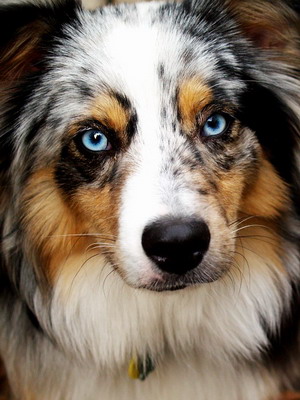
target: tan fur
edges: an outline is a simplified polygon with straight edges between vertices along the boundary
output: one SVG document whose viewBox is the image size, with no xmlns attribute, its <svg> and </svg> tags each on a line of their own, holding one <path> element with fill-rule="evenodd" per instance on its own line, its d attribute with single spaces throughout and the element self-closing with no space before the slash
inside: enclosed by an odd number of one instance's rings
<svg viewBox="0 0 300 400">
<path fill-rule="evenodd" d="M 74 196 L 73 200 L 78 210 L 87 222 L 89 225 L 89 230 L 95 232 L 99 232 L 107 237 L 116 237 L 117 233 L 117 224 L 119 213 L 119 198 L 120 188 L 115 188 L 111 192 L 111 187 L 109 184 L 100 189 L 84 188 L 79 190 Z"/>
<path fill-rule="evenodd" d="M 300 393 L 296 393 L 288 392 L 284 394 L 277 400 L 300 400 Z"/>
<path fill-rule="evenodd" d="M 40 251 L 41 257 L 47 267 L 45 273 L 50 282 L 54 280 L 58 272 L 58 266 L 64 266 L 70 256 L 84 254 L 86 258 L 95 253 L 94 248 L 99 252 L 101 247 L 106 253 L 110 244 L 115 241 L 118 227 L 117 223 L 119 212 L 119 196 L 122 185 L 112 191 L 109 184 L 100 189 L 88 188 L 80 189 L 65 202 L 54 181 L 52 169 L 44 169 L 33 175 L 29 181 L 24 192 L 23 201 L 23 217 L 29 239 Z M 100 248 L 96 243 L 101 243 Z"/>
<path fill-rule="evenodd" d="M 267 273 L 267 269 L 271 269 L 279 271 L 286 276 L 287 272 L 282 262 L 281 255 L 283 251 L 281 241 L 278 232 L 278 227 L 275 222 L 261 218 L 245 218 L 245 221 L 237 227 L 236 238 L 236 253 L 235 260 L 242 269 L 246 275 L 244 279 L 250 279 L 251 270 L 258 269 L 261 274 Z"/>
<path fill-rule="evenodd" d="M 101 94 L 93 103 L 91 109 L 91 115 L 94 119 L 99 121 L 107 127 L 115 131 L 116 132 L 123 133 L 126 129 L 129 119 L 129 114 L 120 104 L 114 96 L 107 94 Z"/>
<path fill-rule="evenodd" d="M 222 207 L 226 215 L 227 221 L 230 221 L 236 218 L 238 208 L 242 192 L 244 185 L 244 174 L 240 171 L 234 171 L 228 172 L 220 175 L 219 179 L 218 190 L 218 200 Z"/>
<path fill-rule="evenodd" d="M 287 186 L 279 176 L 269 161 L 263 156 L 262 157 L 261 164 L 254 182 L 249 186 L 247 188 L 242 199 L 241 210 L 247 214 L 261 216 L 269 218 L 280 216 L 280 213 L 288 208 L 289 204 L 288 200 L 289 196 L 289 190 Z"/>
<path fill-rule="evenodd" d="M 51 282 L 54 277 L 56 272 L 56 268 L 71 251 L 80 250 L 85 244 L 82 240 L 78 240 L 78 237 L 71 237 L 67 235 L 71 235 L 85 232 L 86 228 L 84 224 L 77 214 L 65 204 L 54 181 L 53 169 L 43 169 L 32 175 L 24 191 L 23 198 L 23 214 L 24 224 L 27 228 L 27 234 L 30 242 L 34 243 L 35 247 L 39 248 L 42 260 L 47 267 L 47 271 L 43 271 Z"/>
<path fill-rule="evenodd" d="M 195 124 L 195 120 L 197 113 L 202 110 L 205 106 L 212 102 L 213 98 L 211 89 L 198 77 L 192 77 L 181 84 L 178 95 L 179 113 L 181 117 L 183 126 L 185 131 L 189 132 L 193 131 Z"/>
</svg>

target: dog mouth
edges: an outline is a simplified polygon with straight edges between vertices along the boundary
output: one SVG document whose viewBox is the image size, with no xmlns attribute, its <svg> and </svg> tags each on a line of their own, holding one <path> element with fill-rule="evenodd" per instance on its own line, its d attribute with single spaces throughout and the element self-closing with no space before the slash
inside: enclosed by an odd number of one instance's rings
<svg viewBox="0 0 300 400">
<path fill-rule="evenodd" d="M 226 272 L 227 268 L 225 265 L 221 268 L 215 268 L 209 271 L 202 266 L 198 268 L 183 275 L 171 274 L 162 274 L 158 277 L 154 277 L 146 282 L 142 282 L 135 287 L 148 290 L 160 292 L 167 291 L 173 291 L 182 290 L 187 288 L 205 284 L 210 284 L 220 279 Z"/>
</svg>

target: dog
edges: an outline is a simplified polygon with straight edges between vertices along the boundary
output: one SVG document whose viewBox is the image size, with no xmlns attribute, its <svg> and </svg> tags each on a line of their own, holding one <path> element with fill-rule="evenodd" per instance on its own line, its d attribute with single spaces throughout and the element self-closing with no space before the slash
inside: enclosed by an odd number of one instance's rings
<svg viewBox="0 0 300 400">
<path fill-rule="evenodd" d="M 300 379 L 299 329 L 300 231 L 300 61 L 299 16 L 296 4 L 282 0 L 185 0 L 181 3 L 156 2 L 109 6 L 92 11 L 84 10 L 75 0 L 63 0 L 56 2 L 0 5 L 1 48 L 0 63 L 1 188 L 0 350 L 9 386 L 7 398 L 18 400 L 272 400 L 278 400 L 284 392 L 298 390 Z"/>
</svg>

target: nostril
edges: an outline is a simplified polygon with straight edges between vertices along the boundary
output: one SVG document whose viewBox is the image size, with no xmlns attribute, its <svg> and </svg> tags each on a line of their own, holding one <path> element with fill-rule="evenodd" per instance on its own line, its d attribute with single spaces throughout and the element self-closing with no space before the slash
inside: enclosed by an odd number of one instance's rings
<svg viewBox="0 0 300 400">
<path fill-rule="evenodd" d="M 191 218 L 181 218 L 169 217 L 154 222 L 145 227 L 142 237 L 142 245 L 146 254 L 161 270 L 177 274 L 183 274 L 199 265 L 205 253 L 208 249 L 210 241 L 210 232 L 206 223 L 202 220 Z"/>
</svg>

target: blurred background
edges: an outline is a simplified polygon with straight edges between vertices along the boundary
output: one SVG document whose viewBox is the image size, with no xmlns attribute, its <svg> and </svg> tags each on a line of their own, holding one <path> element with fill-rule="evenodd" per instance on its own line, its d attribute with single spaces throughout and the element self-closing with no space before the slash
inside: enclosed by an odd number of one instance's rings
<svg viewBox="0 0 300 400">
<path fill-rule="evenodd" d="M 128 2 L 126 3 L 137 1 L 135 0 L 81 0 L 84 6 L 85 7 L 89 9 L 98 8 L 96 7 L 102 6 L 108 4 L 115 4 L 123 2 Z M 32 1 L 35 1 L 42 2 L 46 0 L 0 0 L 0 4 L 2 5 L 6 4 L 17 3 Z"/>
</svg>

